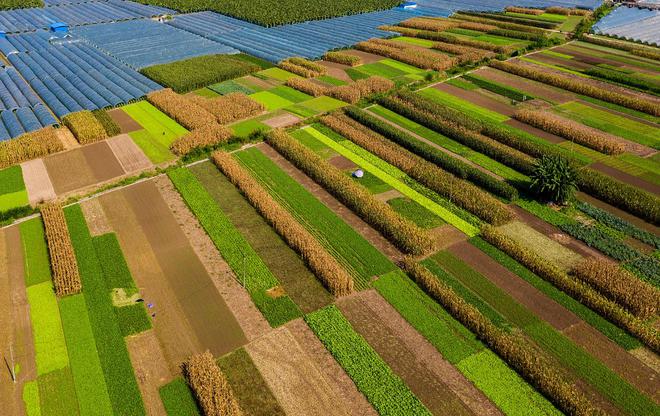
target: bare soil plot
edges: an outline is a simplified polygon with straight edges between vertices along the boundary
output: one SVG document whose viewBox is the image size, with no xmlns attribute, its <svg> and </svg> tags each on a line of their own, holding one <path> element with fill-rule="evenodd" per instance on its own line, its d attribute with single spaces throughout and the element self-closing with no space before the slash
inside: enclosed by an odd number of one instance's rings
<svg viewBox="0 0 660 416">
<path fill-rule="evenodd" d="M 139 171 L 150 168 L 154 165 L 151 162 L 139 147 L 136 145 L 128 134 L 122 134 L 107 140 L 108 145 L 112 151 L 125 172 L 130 173 Z"/>
<path fill-rule="evenodd" d="M 613 59 L 609 59 L 605 57 L 592 55 L 590 49 L 581 47 L 573 44 L 568 44 L 553 48 L 554 51 L 567 54 L 573 56 L 575 60 L 588 63 L 592 65 L 606 64 L 611 66 L 629 69 L 637 72 L 650 74 L 653 75 L 657 75 L 654 71 L 631 64 L 621 62 Z"/>
<path fill-rule="evenodd" d="M 112 228 L 111 228 L 99 199 L 97 198 L 82 201 L 80 205 L 87 223 L 91 236 L 97 236 L 112 232 Z"/>
<path fill-rule="evenodd" d="M 143 128 L 139 123 L 132 118 L 125 112 L 120 108 L 116 108 L 118 109 L 109 110 L 108 113 L 111 118 L 119 125 L 121 133 L 126 134 L 135 131 L 142 130 Z"/>
<path fill-rule="evenodd" d="M 352 49 L 348 50 L 342 52 L 347 54 L 360 57 L 362 60 L 362 64 L 368 64 L 380 61 L 384 59 L 382 56 L 361 51 Z"/>
<path fill-rule="evenodd" d="M 265 144 L 258 145 L 260 150 L 283 170 L 317 198 L 375 247 L 391 259 L 396 261 L 403 258 L 402 253 L 398 250 L 375 230 L 335 198 L 319 185 L 285 159 L 271 147 Z"/>
<path fill-rule="evenodd" d="M 374 290 L 368 290 L 352 296 L 342 298 L 336 303 L 356 331 L 361 334 L 383 359 L 434 415 L 494 415 L 501 414 L 497 408 L 461 374 L 439 354 L 437 350 L 418 333 Z"/>
<path fill-rule="evenodd" d="M 128 338 L 127 339 L 127 346 L 131 360 L 142 396 L 143 401 L 148 415 L 156 416 L 165 414 L 165 410 L 159 394 L 159 387 L 166 383 L 173 376 L 168 366 L 155 333 L 152 329 Z"/>
<path fill-rule="evenodd" d="M 256 77 L 252 75 L 248 75 L 239 79 L 243 81 L 249 85 L 250 84 L 262 89 L 269 89 L 278 84 L 278 83 L 269 82 L 260 78 Z"/>
<path fill-rule="evenodd" d="M 103 141 L 62 153 L 45 157 L 44 162 L 55 191 L 58 196 L 119 177 L 125 173 L 107 143 Z"/>
<path fill-rule="evenodd" d="M 537 61 L 554 65 L 565 67 L 574 70 L 578 71 L 591 68 L 592 64 L 582 62 L 568 59 L 564 59 L 559 57 L 551 56 L 539 52 L 527 56 Z"/>
<path fill-rule="evenodd" d="M 518 218 L 537 231 L 541 233 L 578 254 L 585 257 L 593 257 L 605 260 L 608 258 L 596 250 L 588 246 L 582 242 L 568 235 L 560 230 L 556 227 L 546 222 L 521 208 L 513 204 L 512 208 Z"/>
<path fill-rule="evenodd" d="M 395 189 L 393 189 L 374 195 L 375 198 L 381 201 L 386 202 L 392 199 L 398 198 L 404 196 L 399 191 Z"/>
<path fill-rule="evenodd" d="M 660 227 L 651 224 L 629 213 L 582 192 L 577 192 L 578 199 L 589 203 L 623 219 L 635 225 L 656 235 L 660 235 Z"/>
<path fill-rule="evenodd" d="M 56 194 L 52 184 L 45 165 L 43 159 L 35 159 L 21 164 L 22 173 L 30 204 L 34 206 L 42 202 L 54 199 L 56 198 Z"/>
<path fill-rule="evenodd" d="M 554 144 L 558 144 L 567 141 L 563 138 L 555 135 L 544 131 L 527 124 L 514 119 L 510 119 L 504 122 L 511 126 L 519 129 L 534 135 L 542 138 Z"/>
<path fill-rule="evenodd" d="M 566 103 L 574 100 L 574 95 L 566 91 L 560 90 L 550 86 L 515 75 L 489 67 L 484 67 L 474 72 L 474 74 L 484 78 L 516 88 L 529 93 L 536 97 L 543 98 L 556 103 Z"/>
<path fill-rule="evenodd" d="M 282 128 L 297 124 L 301 119 L 294 115 L 289 113 L 285 113 L 269 119 L 261 121 L 262 123 L 267 125 L 273 128 Z"/>
<path fill-rule="evenodd" d="M 336 155 L 327 160 L 328 162 L 337 168 L 341 170 L 355 170 L 358 166 L 353 162 L 345 157 L 340 155 Z"/>
<path fill-rule="evenodd" d="M 248 340 L 252 340 L 271 330 L 270 326 L 251 300 L 249 294 L 237 281 L 232 271 L 220 254 L 211 239 L 199 223 L 196 217 L 190 211 L 171 181 L 165 175 L 154 179 L 160 192 L 192 246 L 197 255 L 204 265 L 216 288 L 226 302 L 242 329 Z"/>
<path fill-rule="evenodd" d="M 367 400 L 365 396 L 358 390 L 353 381 L 302 319 L 297 319 L 286 324 L 289 330 L 303 349 L 315 363 L 315 364 L 329 381 L 335 384 L 343 402 L 349 407 L 350 414 L 354 415 L 373 416 L 378 414 Z"/>
<path fill-rule="evenodd" d="M 320 416 L 333 415 L 351 415 L 351 405 L 342 400 L 341 394 L 334 382 L 328 379 L 316 365 L 311 356 L 300 345 L 287 327 L 283 326 L 274 330 L 265 336 L 254 341 L 245 347 L 249 355 L 280 404 L 287 414 L 296 415 Z"/>
<path fill-rule="evenodd" d="M 3 360 L 0 364 L 2 368 L 0 375 L 0 396 L 2 400 L 3 413 L 10 414 L 25 414 L 22 396 L 23 386 L 26 381 L 36 379 L 37 375 L 31 324 L 24 277 L 24 268 L 23 249 L 18 226 L 13 226 L 0 231 L 0 344 Z M 10 344 L 13 350 L 14 362 L 18 366 L 17 383 L 13 383 L 9 372 L 8 355 Z"/>
<path fill-rule="evenodd" d="M 516 108 L 482 94 L 477 91 L 472 91 L 466 90 L 444 83 L 440 83 L 433 86 L 436 89 L 450 94 L 495 112 L 511 117 L 516 110 Z"/>
<path fill-rule="evenodd" d="M 324 66 L 327 70 L 328 75 L 346 82 L 351 84 L 353 81 L 350 77 L 345 71 L 346 69 L 350 68 L 350 66 L 332 62 L 325 61 L 321 61 L 320 64 Z"/>
<path fill-rule="evenodd" d="M 68 150 L 73 149 L 80 147 L 80 144 L 70 130 L 66 126 L 62 126 L 54 131 L 58 139 L 63 143 L 64 149 Z"/>
<path fill-rule="evenodd" d="M 601 172 L 618 180 L 649 192 L 656 195 L 660 194 L 660 186 L 649 182 L 639 177 L 628 174 L 617 169 L 606 165 L 600 162 L 597 162 L 590 165 L 591 168 Z"/>
<path fill-rule="evenodd" d="M 456 228 L 449 224 L 445 224 L 430 231 L 436 242 L 436 251 L 444 249 L 457 243 L 462 241 L 466 241 L 468 236 Z"/>
</svg>

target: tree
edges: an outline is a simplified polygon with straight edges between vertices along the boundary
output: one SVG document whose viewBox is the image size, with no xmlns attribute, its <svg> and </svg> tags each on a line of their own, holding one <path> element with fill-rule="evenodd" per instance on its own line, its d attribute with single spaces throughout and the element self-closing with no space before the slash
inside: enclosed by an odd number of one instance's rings
<svg viewBox="0 0 660 416">
<path fill-rule="evenodd" d="M 572 198 L 577 189 L 577 184 L 576 180 L 578 172 L 576 168 L 566 159 L 558 155 L 553 155 L 549 156 L 544 156 L 537 162 L 534 170 L 530 177 L 532 181 L 530 189 L 542 199 L 561 204 L 564 204 Z"/>
</svg>

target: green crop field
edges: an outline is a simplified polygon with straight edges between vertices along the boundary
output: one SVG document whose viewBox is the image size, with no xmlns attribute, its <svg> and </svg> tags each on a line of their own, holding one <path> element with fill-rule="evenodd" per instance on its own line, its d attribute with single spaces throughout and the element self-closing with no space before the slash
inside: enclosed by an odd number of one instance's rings
<svg viewBox="0 0 660 416">
<path fill-rule="evenodd" d="M 68 367 L 69 362 L 66 344 L 57 302 L 51 281 L 41 283 L 35 284 L 27 288 L 27 298 L 30 305 L 32 329 L 34 339 L 37 369 L 39 376 Z"/>
<path fill-rule="evenodd" d="M 176 139 L 187 133 L 187 130 L 146 101 L 141 101 L 122 107 L 122 109 L 145 129 L 129 133 L 131 137 L 153 163 L 157 164 L 174 159 L 174 155 L 170 152 L 169 147 Z"/>
<path fill-rule="evenodd" d="M 455 96 L 433 88 L 427 88 L 421 91 L 420 90 L 420 95 L 455 109 L 466 113 L 483 120 L 487 120 L 495 123 L 499 123 L 508 120 L 509 117 L 500 114 L 464 100 Z"/>
<path fill-rule="evenodd" d="M 28 196 L 23 179 L 22 170 L 20 166 L 15 166 L 0 170 L 0 212 L 16 208 L 23 207 L 29 204 Z"/>
</svg>

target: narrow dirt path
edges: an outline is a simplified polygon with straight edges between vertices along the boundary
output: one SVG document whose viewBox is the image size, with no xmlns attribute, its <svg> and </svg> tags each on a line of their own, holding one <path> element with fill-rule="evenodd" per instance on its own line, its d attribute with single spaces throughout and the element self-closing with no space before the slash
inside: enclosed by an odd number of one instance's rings
<svg viewBox="0 0 660 416">
<path fill-rule="evenodd" d="M 363 336 L 374 349 L 411 390 L 434 415 L 500 415 L 500 411 L 455 368 L 443 358 L 437 350 L 411 326 L 374 290 L 368 290 L 351 296 L 339 299 L 336 304 L 348 319 L 355 330 Z"/>
<path fill-rule="evenodd" d="M 398 250 L 380 234 L 324 189 L 301 171 L 284 158 L 271 147 L 264 143 L 257 146 L 264 154 L 323 203 L 374 246 L 392 260 L 397 261 L 403 259 L 403 254 Z"/>
<path fill-rule="evenodd" d="M 152 416 L 165 415 L 165 410 L 159 394 L 159 387 L 171 379 L 173 375 L 169 369 L 156 335 L 153 329 L 137 334 L 126 339 L 127 346 L 138 384 L 141 392 L 147 415 Z"/>
</svg>

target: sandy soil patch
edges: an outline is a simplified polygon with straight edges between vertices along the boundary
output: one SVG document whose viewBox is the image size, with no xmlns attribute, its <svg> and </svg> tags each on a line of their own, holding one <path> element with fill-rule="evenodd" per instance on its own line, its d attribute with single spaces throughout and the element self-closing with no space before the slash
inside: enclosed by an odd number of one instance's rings
<svg viewBox="0 0 660 416">
<path fill-rule="evenodd" d="M 141 130 L 144 128 L 124 111 L 120 108 L 116 108 L 108 111 L 109 116 L 119 125 L 121 133 L 126 134 L 135 131 Z"/>
<path fill-rule="evenodd" d="M 490 401 L 455 369 L 451 364 L 444 360 L 440 353 L 418 333 L 373 289 L 348 297 L 340 298 L 338 305 L 356 331 L 362 335 L 383 359 L 433 414 L 444 415 L 497 415 L 502 413 Z"/>
<path fill-rule="evenodd" d="M 656 374 L 660 373 L 660 359 L 657 354 L 653 352 L 646 347 L 643 346 L 638 348 L 631 350 L 629 352 L 648 367 L 652 369 Z"/>
<path fill-rule="evenodd" d="M 230 268 L 224 260 L 213 243 L 167 177 L 163 176 L 154 180 L 160 192 L 197 255 L 203 264 L 218 291 L 237 320 L 249 342 L 271 330 L 270 326 L 263 316 L 255 306 L 246 290 L 239 284 Z"/>
<path fill-rule="evenodd" d="M 154 330 L 149 330 L 134 336 L 128 337 L 126 341 L 128 350 L 145 406 L 148 415 L 156 416 L 165 414 L 165 410 L 158 391 L 159 387 L 166 383 L 173 375 L 168 367 Z"/>
<path fill-rule="evenodd" d="M 142 151 L 127 134 L 122 134 L 107 140 L 107 143 L 125 172 L 130 173 L 139 171 L 151 168 L 153 165 L 147 157 Z"/>
<path fill-rule="evenodd" d="M 383 202 L 386 202 L 392 199 L 398 198 L 404 196 L 399 191 L 395 189 L 391 189 L 391 190 L 374 195 L 375 198 Z"/>
<path fill-rule="evenodd" d="M 14 226 L 0 231 L 0 343 L 3 353 L 2 372 L 0 372 L 0 391 L 2 395 L 3 412 L 10 414 L 24 414 L 24 406 L 22 398 L 23 385 L 27 381 L 36 379 L 37 375 L 31 324 L 29 316 L 29 307 L 24 278 L 24 267 L 23 250 L 18 226 Z M 17 376 L 17 383 L 13 383 L 5 360 L 9 350 L 9 345 L 13 347 L 14 363 L 20 366 Z"/>
<path fill-rule="evenodd" d="M 148 302 L 154 304 L 157 316 L 152 323 L 171 373 L 175 374 L 180 371 L 180 364 L 192 354 L 204 350 L 195 332 L 191 327 L 173 291 L 164 275 L 157 258 L 152 249 L 149 242 L 122 191 L 115 191 L 104 195 L 99 198 L 109 221 L 118 238 L 129 268 L 144 299 Z"/>
<path fill-rule="evenodd" d="M 486 96 L 476 91 L 465 90 L 446 83 L 440 83 L 433 86 L 436 89 L 450 94 L 490 110 L 506 116 L 511 117 L 517 109 L 512 106 Z"/>
<path fill-rule="evenodd" d="M 333 415 L 351 415 L 350 404 L 343 401 L 341 394 L 336 385 L 326 378 L 321 370 L 315 365 L 314 361 L 300 345 L 287 327 L 283 326 L 245 346 L 246 350 L 280 404 L 287 414 L 296 415 L 320 416 Z"/>
<path fill-rule="evenodd" d="M 386 59 L 382 56 L 365 52 L 357 50 L 352 49 L 350 50 L 342 51 L 348 55 L 352 55 L 360 57 L 362 60 L 362 64 L 367 64 L 377 62 Z"/>
<path fill-rule="evenodd" d="M 599 171 L 620 181 L 626 183 L 644 190 L 656 195 L 660 194 L 660 186 L 651 183 L 639 177 L 628 174 L 617 169 L 606 165 L 600 162 L 597 162 L 590 165 L 592 169 Z"/>
<path fill-rule="evenodd" d="M 504 122 L 513 127 L 517 128 L 534 135 L 542 138 L 554 144 L 564 143 L 565 139 L 561 137 L 544 131 L 527 124 L 514 119 L 510 119 Z"/>
<path fill-rule="evenodd" d="M 577 192 L 578 199 L 591 204 L 597 207 L 613 214 L 637 226 L 638 227 L 660 236 L 660 228 L 622 210 L 607 203 L 582 192 Z"/>
<path fill-rule="evenodd" d="M 623 349 L 584 322 L 581 322 L 563 331 L 563 333 L 591 354 L 632 384 L 657 402 L 660 402 L 660 389 L 658 389 L 658 374 L 634 356 Z"/>
<path fill-rule="evenodd" d="M 21 164 L 21 167 L 24 181 L 28 195 L 29 201 L 32 206 L 35 206 L 45 201 L 51 200 L 56 198 L 56 194 L 44 163 L 43 159 L 35 159 Z"/>
<path fill-rule="evenodd" d="M 285 113 L 269 119 L 263 121 L 261 122 L 273 128 L 281 128 L 286 127 L 297 124 L 301 119 L 294 115 L 289 113 Z"/>
<path fill-rule="evenodd" d="M 374 416 L 378 414 L 369 403 L 366 398 L 357 388 L 354 383 L 348 375 L 302 319 L 297 319 L 290 322 L 286 325 L 289 330 L 301 347 L 308 355 L 329 382 L 335 386 L 341 397 L 341 401 L 346 404 L 351 415 Z"/>
<path fill-rule="evenodd" d="M 112 232 L 112 230 L 100 201 L 98 198 L 94 198 L 82 202 L 80 205 L 86 220 L 91 236 L 97 236 Z"/>
<path fill-rule="evenodd" d="M 66 150 L 74 149 L 80 147 L 80 144 L 70 130 L 65 126 L 59 126 L 61 127 L 55 130 L 57 138 L 61 141 L 63 145 Z"/>
<path fill-rule="evenodd" d="M 566 91 L 560 90 L 544 84 L 488 67 L 484 67 L 474 72 L 474 74 L 490 80 L 520 89 L 539 98 L 543 98 L 556 103 L 566 103 L 574 100 L 574 95 Z"/>
<path fill-rule="evenodd" d="M 319 185 L 285 159 L 271 147 L 265 144 L 257 145 L 261 151 L 282 169 L 329 208 L 344 221 L 373 245 L 392 260 L 397 261 L 403 259 L 403 254 L 397 249 L 375 230 L 345 206 Z"/>
</svg>

